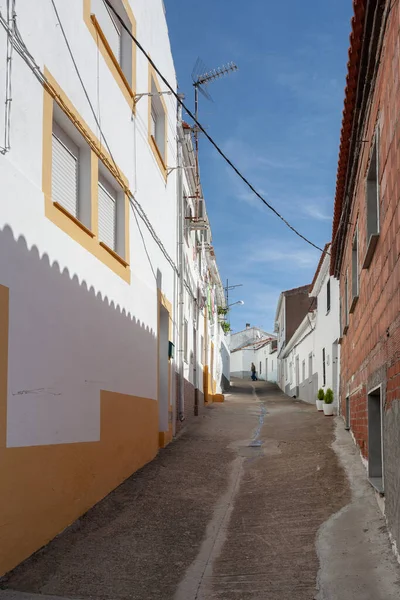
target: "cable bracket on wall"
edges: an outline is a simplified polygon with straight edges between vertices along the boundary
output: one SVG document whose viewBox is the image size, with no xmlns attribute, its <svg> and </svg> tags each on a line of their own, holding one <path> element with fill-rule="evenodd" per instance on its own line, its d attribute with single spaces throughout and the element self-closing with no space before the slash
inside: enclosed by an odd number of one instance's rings
<svg viewBox="0 0 400 600">
<path fill-rule="evenodd" d="M 150 92 L 138 94 L 137 93 L 134 97 L 134 104 L 138 104 L 137 103 L 141 98 L 146 96 L 148 97 L 152 97 L 164 95 L 172 95 L 172 92 L 170 91 L 166 91 L 162 92 Z"/>
</svg>

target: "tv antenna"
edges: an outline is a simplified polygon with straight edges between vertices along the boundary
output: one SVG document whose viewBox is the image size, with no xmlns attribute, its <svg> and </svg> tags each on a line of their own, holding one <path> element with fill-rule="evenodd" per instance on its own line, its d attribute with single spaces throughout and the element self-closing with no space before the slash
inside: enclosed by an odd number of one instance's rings
<svg viewBox="0 0 400 600">
<path fill-rule="evenodd" d="M 237 66 L 234 62 L 230 62 L 217 68 L 209 70 L 205 66 L 202 60 L 198 58 L 192 72 L 192 77 L 194 90 L 195 112 L 196 121 L 198 122 L 199 102 L 199 91 L 207 100 L 212 101 L 212 99 L 207 88 L 209 84 L 238 70 Z M 196 122 L 193 129 L 194 134 L 195 150 L 196 193 L 196 221 L 199 216 L 199 211 L 198 207 L 200 198 L 200 185 L 199 162 L 199 129 Z"/>
</svg>

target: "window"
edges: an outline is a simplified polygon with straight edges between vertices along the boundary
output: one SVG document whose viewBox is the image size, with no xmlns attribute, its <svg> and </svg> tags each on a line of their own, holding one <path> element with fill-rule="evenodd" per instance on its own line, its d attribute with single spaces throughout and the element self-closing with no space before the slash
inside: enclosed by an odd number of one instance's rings
<svg viewBox="0 0 400 600">
<path fill-rule="evenodd" d="M 331 306 L 331 287 L 330 278 L 327 283 L 327 314 L 330 310 Z"/>
<path fill-rule="evenodd" d="M 79 212 L 78 177 L 79 177 L 79 148 L 55 122 L 53 122 L 52 143 L 52 199 L 75 217 L 78 218 Z"/>
<path fill-rule="evenodd" d="M 98 196 L 98 232 L 99 240 L 101 244 L 121 257 L 125 259 L 125 195 L 122 189 L 104 166 L 99 160 Z"/>
<path fill-rule="evenodd" d="M 119 65 L 121 65 L 122 59 L 122 27 L 120 21 L 118 20 L 113 12 L 103 0 L 92 0 L 92 11 L 96 18 L 97 22 L 107 41 L 108 45 Z"/>
<path fill-rule="evenodd" d="M 131 108 L 133 107 L 135 80 L 136 47 L 129 33 L 136 34 L 136 23 L 128 0 L 109 0 L 123 21 L 128 31 L 123 26 L 113 11 L 104 0 L 84 0 L 84 19 L 105 61 Z"/>
<path fill-rule="evenodd" d="M 98 224 L 99 232 L 99 239 L 111 249 L 115 251 L 116 249 L 116 215 L 117 193 L 108 183 L 104 178 L 100 176 L 98 184 L 98 208 L 99 220 Z"/>
<path fill-rule="evenodd" d="M 274 364 L 272 359 L 271 364 L 271 365 L 272 372 L 274 367 L 273 364 Z"/>
<path fill-rule="evenodd" d="M 51 202 L 90 236 L 94 237 L 92 230 L 91 167 L 91 149 L 72 122 L 55 103 L 52 108 L 51 149 Z"/>
<path fill-rule="evenodd" d="M 359 291 L 359 282 L 358 259 L 358 231 L 357 227 L 353 238 L 352 253 L 352 303 L 350 308 L 350 312 L 353 312 L 358 299 Z"/>
<path fill-rule="evenodd" d="M 323 373 L 323 388 L 326 384 L 326 359 L 325 348 L 323 348 L 322 351 L 322 355 Z"/>
<path fill-rule="evenodd" d="M 259 367 L 259 375 L 263 374 L 262 373 L 262 364 L 260 360 Z"/>
<path fill-rule="evenodd" d="M 200 339 L 200 356 L 201 362 L 204 366 L 205 363 L 204 348 L 204 336 L 202 335 Z"/>
<path fill-rule="evenodd" d="M 167 147 L 166 124 L 166 115 L 167 113 L 166 106 L 159 87 L 153 75 L 151 77 L 151 85 L 149 101 L 150 103 L 149 130 L 150 144 L 156 157 L 156 159 L 162 171 L 166 171 L 166 151 Z"/>
<path fill-rule="evenodd" d="M 305 360 L 303 360 L 302 363 L 302 381 L 305 381 L 306 377 L 306 369 Z"/>
<path fill-rule="evenodd" d="M 120 169 L 118 183 L 100 157 L 97 150 L 101 146 L 99 140 L 88 130 L 84 138 L 77 124 L 85 125 L 82 118 L 47 69 L 45 67 L 45 75 L 55 93 L 44 89 L 43 110 L 43 163 L 46 167 L 43 172 L 42 183 L 46 217 L 69 236 L 125 281 L 130 283 L 130 269 L 126 259 L 129 255 L 129 238 L 128 199 L 123 189 L 128 186 L 128 181 Z M 69 105 L 69 110 L 67 115 L 55 100 L 55 96 L 61 99 L 64 105 Z"/>
<path fill-rule="evenodd" d="M 187 364 L 188 360 L 188 322 L 185 318 L 184 323 L 184 336 L 183 345 L 184 355 L 184 359 Z"/>
<path fill-rule="evenodd" d="M 287 362 L 285 359 L 284 364 L 285 380 L 289 379 L 288 378 L 288 373 Z"/>
<path fill-rule="evenodd" d="M 371 262 L 375 249 L 378 240 L 380 227 L 379 220 L 379 190 L 378 175 L 379 171 L 378 166 L 378 160 L 377 137 L 375 138 L 369 166 L 366 181 L 366 200 L 367 234 L 367 250 L 363 265 L 363 268 L 368 268 Z"/>
<path fill-rule="evenodd" d="M 312 380 L 313 370 L 313 360 L 312 353 L 310 353 L 308 359 L 308 372 L 309 370 L 308 376 L 310 381 Z"/>
</svg>

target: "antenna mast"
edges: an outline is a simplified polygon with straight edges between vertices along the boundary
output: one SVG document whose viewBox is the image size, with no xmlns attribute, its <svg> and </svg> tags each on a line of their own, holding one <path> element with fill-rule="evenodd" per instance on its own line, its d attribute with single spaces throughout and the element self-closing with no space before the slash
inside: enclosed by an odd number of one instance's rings
<svg viewBox="0 0 400 600">
<path fill-rule="evenodd" d="M 199 95 L 198 97 L 199 90 L 207 99 L 212 100 L 205 87 L 209 84 L 239 69 L 236 64 L 231 62 L 226 65 L 196 75 L 193 79 L 194 92 L 195 110 L 195 117 L 198 122 Z M 198 221 L 199 217 L 200 187 L 199 158 L 199 129 L 196 122 L 194 126 L 195 158 L 196 188 L 196 205 L 195 220 Z M 195 67 L 201 62 L 199 58 Z"/>
</svg>

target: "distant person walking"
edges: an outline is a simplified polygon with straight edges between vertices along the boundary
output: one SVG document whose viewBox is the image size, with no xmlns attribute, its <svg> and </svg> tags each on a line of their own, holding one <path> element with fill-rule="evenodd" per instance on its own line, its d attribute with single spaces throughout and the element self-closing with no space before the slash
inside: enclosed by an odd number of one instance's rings
<svg viewBox="0 0 400 600">
<path fill-rule="evenodd" d="M 256 367 L 255 367 L 254 363 L 251 363 L 251 378 L 253 381 L 257 381 L 256 371 Z"/>
</svg>

